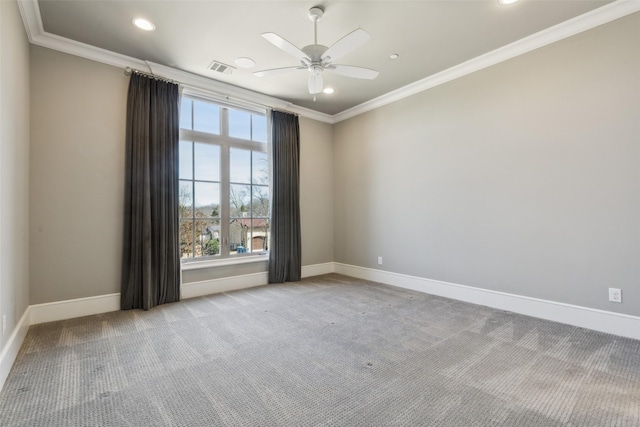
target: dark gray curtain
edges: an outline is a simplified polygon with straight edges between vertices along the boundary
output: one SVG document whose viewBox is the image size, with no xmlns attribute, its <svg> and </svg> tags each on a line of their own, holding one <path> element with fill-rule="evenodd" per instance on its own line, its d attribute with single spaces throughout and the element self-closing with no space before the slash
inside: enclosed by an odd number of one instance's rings
<svg viewBox="0 0 640 427">
<path fill-rule="evenodd" d="M 156 305 L 178 301 L 180 297 L 180 279 L 178 197 L 179 85 L 135 73 L 131 75 L 127 102 L 124 237 L 121 294 L 121 310 L 140 308 L 147 310 Z"/>
<path fill-rule="evenodd" d="M 299 121 L 297 116 L 283 112 L 273 111 L 271 115 L 272 131 L 272 161 L 273 165 L 272 212 L 271 231 L 272 241 L 270 250 L 268 278 L 270 283 L 279 283 L 287 281 L 299 281 L 301 277 L 301 244 L 299 194 L 299 146 Z"/>
</svg>

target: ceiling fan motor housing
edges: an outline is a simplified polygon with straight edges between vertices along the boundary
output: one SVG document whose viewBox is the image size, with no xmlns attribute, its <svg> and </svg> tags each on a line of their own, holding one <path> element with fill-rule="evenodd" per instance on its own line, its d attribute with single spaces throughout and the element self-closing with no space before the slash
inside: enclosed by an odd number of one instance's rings
<svg viewBox="0 0 640 427">
<path fill-rule="evenodd" d="M 306 46 L 301 49 L 311 60 L 311 64 L 320 64 L 322 61 L 322 55 L 328 50 L 327 46 L 317 44 L 313 44 L 315 45 L 310 45 Z"/>
</svg>

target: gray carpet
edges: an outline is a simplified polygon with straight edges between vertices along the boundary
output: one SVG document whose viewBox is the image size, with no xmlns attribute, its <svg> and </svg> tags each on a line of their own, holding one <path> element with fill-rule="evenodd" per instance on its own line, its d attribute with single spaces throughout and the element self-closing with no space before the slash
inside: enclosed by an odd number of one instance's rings
<svg viewBox="0 0 640 427">
<path fill-rule="evenodd" d="M 193 299 L 144 311 L 119 312 L 32 326 L 0 397 L 0 426 L 471 426 L 640 426 L 640 342 L 605 334 L 338 275 L 309 278 L 300 283 L 269 286 Z"/>
</svg>

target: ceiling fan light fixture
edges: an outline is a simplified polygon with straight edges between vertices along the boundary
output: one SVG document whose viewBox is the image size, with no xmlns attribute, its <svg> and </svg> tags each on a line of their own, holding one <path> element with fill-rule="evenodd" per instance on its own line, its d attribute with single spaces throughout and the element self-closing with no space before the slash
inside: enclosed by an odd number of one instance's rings
<svg viewBox="0 0 640 427">
<path fill-rule="evenodd" d="M 148 31 L 153 31 L 157 28 L 156 27 L 152 22 L 144 18 L 134 18 L 132 21 L 135 26 L 143 30 Z"/>
</svg>

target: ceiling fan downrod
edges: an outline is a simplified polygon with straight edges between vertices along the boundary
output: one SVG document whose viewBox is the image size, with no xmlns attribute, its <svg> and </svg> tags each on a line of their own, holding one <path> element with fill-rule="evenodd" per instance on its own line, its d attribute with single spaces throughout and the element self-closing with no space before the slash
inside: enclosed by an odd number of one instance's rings
<svg viewBox="0 0 640 427">
<path fill-rule="evenodd" d="M 324 13 L 324 9 L 318 6 L 317 6 L 310 9 L 309 10 L 308 15 L 309 19 L 313 21 L 314 25 L 314 44 L 318 45 L 317 40 L 317 22 L 322 19 L 323 13 Z"/>
</svg>

